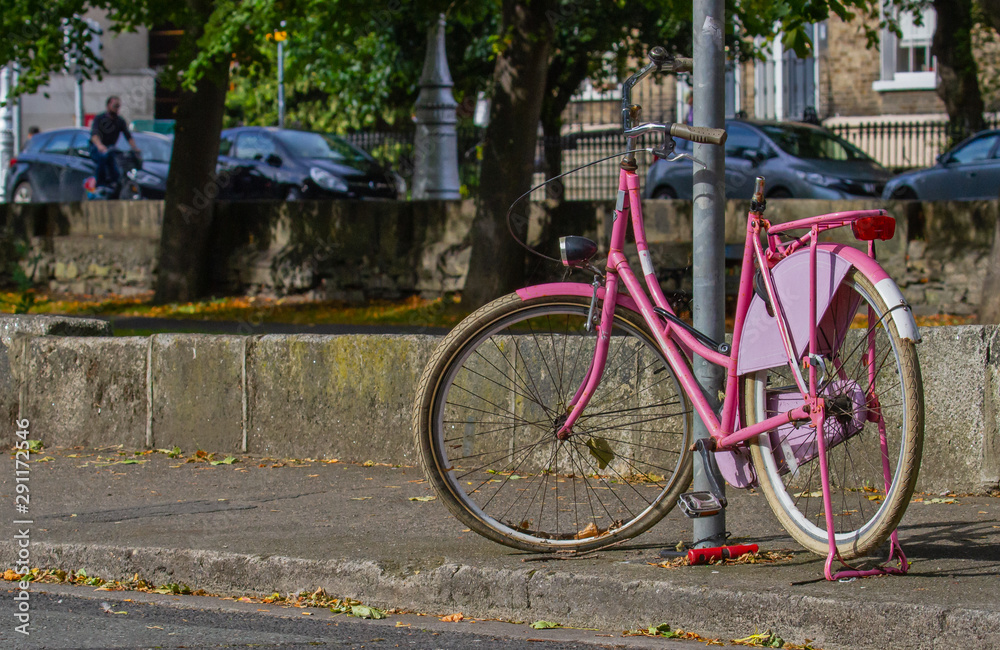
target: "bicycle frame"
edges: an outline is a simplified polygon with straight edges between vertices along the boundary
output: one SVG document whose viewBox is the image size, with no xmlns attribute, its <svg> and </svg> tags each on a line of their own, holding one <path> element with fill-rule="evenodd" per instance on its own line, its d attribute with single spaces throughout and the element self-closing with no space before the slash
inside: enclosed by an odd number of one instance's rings
<svg viewBox="0 0 1000 650">
<path fill-rule="evenodd" d="M 616 304 L 622 303 L 640 312 L 693 406 L 709 433 L 715 451 L 730 449 L 790 421 L 809 422 L 816 428 L 830 548 L 825 570 L 826 578 L 907 572 L 908 564 L 893 531 L 891 560 L 898 553 L 901 569 L 890 567 L 833 574 L 830 567 L 837 551 L 827 473 L 824 400 L 817 392 L 817 364 L 808 362 L 819 351 L 817 325 L 833 298 L 833 290 L 817 291 L 818 260 L 822 251 L 848 264 L 823 264 L 823 273 L 840 275 L 831 286 L 836 287 L 852 265 L 860 267 L 877 281 L 889 278 L 874 260 L 874 237 L 868 240 L 868 255 L 851 247 L 818 242 L 821 231 L 851 225 L 864 218 L 888 219 L 884 209 L 834 213 L 772 226 L 760 212 L 748 213 L 731 351 L 728 355 L 705 344 L 687 330 L 656 314 L 655 307 L 676 315 L 660 289 L 646 239 L 643 220 L 638 174 L 622 165 L 603 292 L 578 283 L 559 283 L 530 287 L 517 291 L 523 298 L 595 291 L 603 301 L 596 348 L 588 371 L 570 403 L 567 419 L 556 435 L 562 439 L 568 437 L 601 380 L 605 367 Z M 808 373 L 796 372 L 795 380 L 803 398 L 803 404 L 750 426 L 739 426 L 739 379 L 750 370 L 776 366 L 772 361 L 755 368 L 753 355 L 775 355 L 778 344 L 781 355 L 776 361 L 797 369 L 807 348 Z M 800 312 L 794 315 L 785 309 L 771 269 L 796 253 L 808 255 L 808 317 L 803 319 Z M 755 265 L 761 271 L 768 300 L 773 309 L 779 336 L 771 341 L 771 348 L 756 346 L 745 351 L 741 344 L 755 318 L 749 311 L 755 293 L 753 283 Z M 725 390 L 719 415 L 704 394 L 688 363 L 694 354 L 726 370 Z M 906 305 L 891 279 L 880 289 L 901 336 L 920 341 L 910 313 L 895 307 Z M 646 286 L 638 280 L 623 252 L 630 221 Z M 794 229 L 808 229 L 808 233 L 782 245 L 777 234 Z M 879 422 L 887 490 L 890 476 L 884 428 Z M 619 282 L 624 284 L 629 295 L 620 294 Z M 762 233 L 767 243 L 766 249 L 761 242 Z M 802 282 L 801 274 L 791 280 Z"/>
</svg>

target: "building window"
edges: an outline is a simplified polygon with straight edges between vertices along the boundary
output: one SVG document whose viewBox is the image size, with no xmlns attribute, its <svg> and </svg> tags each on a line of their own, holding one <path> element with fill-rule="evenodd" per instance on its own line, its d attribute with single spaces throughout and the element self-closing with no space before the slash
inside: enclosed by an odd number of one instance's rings
<svg viewBox="0 0 1000 650">
<path fill-rule="evenodd" d="M 883 30 L 881 42 L 882 72 L 881 79 L 873 84 L 873 89 L 877 91 L 912 90 L 933 90 L 936 86 L 935 62 L 931 54 L 931 43 L 936 25 L 936 15 L 933 9 L 928 8 L 923 11 L 921 25 L 912 12 L 901 13 L 898 18 L 901 37 L 887 30 Z"/>
</svg>

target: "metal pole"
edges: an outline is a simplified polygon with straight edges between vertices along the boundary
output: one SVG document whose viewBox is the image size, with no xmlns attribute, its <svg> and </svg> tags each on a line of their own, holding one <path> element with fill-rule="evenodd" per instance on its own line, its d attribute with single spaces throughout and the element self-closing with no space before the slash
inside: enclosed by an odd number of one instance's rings
<svg viewBox="0 0 1000 650">
<path fill-rule="evenodd" d="M 13 151 L 15 154 L 21 151 L 22 144 L 22 107 L 20 98 L 18 98 L 13 105 Z M 16 86 L 19 80 L 18 67 L 16 63 L 11 64 L 12 72 L 12 86 Z M 4 190 L 0 187 L 0 194 Z"/>
<path fill-rule="evenodd" d="M 277 49 L 278 85 L 278 124 L 279 128 L 283 128 L 285 123 L 285 100 L 284 77 L 284 38 L 278 42 Z M 286 21 L 280 21 L 281 32 L 285 32 Z"/>
<path fill-rule="evenodd" d="M 725 217 L 724 153 L 721 146 L 694 144 L 693 156 L 704 164 L 694 163 L 693 191 L 693 326 L 720 343 L 725 335 L 724 221 Z M 693 8 L 694 71 L 692 77 L 694 98 L 693 105 L 694 126 L 724 128 L 724 0 L 695 0 Z M 724 544 L 725 510 L 718 515 L 694 519 L 693 536 L 697 547 L 718 546 Z M 718 407 L 718 394 L 722 387 L 723 370 L 696 355 L 694 359 L 694 373 L 710 402 Z M 707 472 L 714 472 L 720 487 L 725 490 L 713 458 L 706 468 L 699 454 L 694 459 L 694 490 L 709 491 Z M 696 438 L 709 438 L 708 431 L 699 418 L 694 417 L 694 434 Z"/>
<path fill-rule="evenodd" d="M 9 200 L 13 197 L 6 197 L 5 189 L 10 160 L 15 156 L 13 126 L 13 106 L 10 100 L 10 95 L 13 85 L 13 75 L 12 66 L 0 66 L 0 117 L 0 200 Z"/>
<path fill-rule="evenodd" d="M 76 81 L 74 86 L 75 90 L 75 127 L 84 127 L 84 112 L 83 89 L 83 77 L 78 73 L 76 76 Z"/>
<path fill-rule="evenodd" d="M 445 52 L 445 18 L 442 13 L 428 31 L 428 42 L 415 111 L 416 125 L 412 199 L 460 200 L 461 196 L 458 169 L 456 118 L 457 103 L 452 94 L 453 81 L 450 75 Z"/>
</svg>

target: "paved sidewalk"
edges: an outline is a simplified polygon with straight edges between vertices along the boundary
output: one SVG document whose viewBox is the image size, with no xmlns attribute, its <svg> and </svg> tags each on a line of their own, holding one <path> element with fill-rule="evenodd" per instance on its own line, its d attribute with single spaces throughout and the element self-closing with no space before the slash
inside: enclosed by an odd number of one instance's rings
<svg viewBox="0 0 1000 650">
<path fill-rule="evenodd" d="M 909 575 L 830 584 L 822 579 L 822 559 L 802 551 L 782 532 L 762 496 L 729 489 L 728 527 L 735 542 L 757 542 L 765 550 L 790 549 L 790 558 L 777 564 L 668 569 L 655 566 L 658 550 L 691 539 L 691 522 L 676 512 L 628 546 L 564 561 L 516 552 L 469 533 L 438 501 L 417 502 L 409 498 L 433 495 L 419 467 L 364 466 L 342 463 L 265 461 L 245 456 L 233 466 L 183 462 L 158 453 L 140 457 L 142 464 L 107 464 L 127 458 L 108 451 L 44 450 L 53 460 L 42 462 L 33 454 L 30 472 L 31 566 L 84 569 L 107 579 L 129 579 L 136 573 L 154 583 L 181 582 L 215 593 L 236 594 L 324 589 L 376 605 L 423 612 L 528 621 L 543 619 L 570 625 L 626 629 L 663 622 L 707 636 L 732 639 L 769 629 L 798 644 L 810 639 L 820 648 L 1000 648 L 1000 498 L 956 497 L 953 503 L 930 503 L 933 494 L 910 506 L 900 534 L 913 566 Z M 0 481 L 8 522 L 27 517 L 14 513 L 14 461 L 8 456 Z M 14 523 L 0 543 L 0 560 L 6 569 L 15 561 Z"/>
</svg>

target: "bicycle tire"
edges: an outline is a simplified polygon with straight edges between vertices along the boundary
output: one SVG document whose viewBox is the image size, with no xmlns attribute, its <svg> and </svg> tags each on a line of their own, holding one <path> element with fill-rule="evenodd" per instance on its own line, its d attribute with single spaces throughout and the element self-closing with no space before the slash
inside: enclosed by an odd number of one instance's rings
<svg viewBox="0 0 1000 650">
<path fill-rule="evenodd" d="M 918 474 L 923 442 L 923 401 L 921 377 L 914 342 L 900 338 L 888 309 L 871 280 L 854 267 L 844 279 L 837 292 L 849 292 L 834 302 L 825 318 L 854 325 L 836 341 L 822 342 L 824 363 L 838 370 L 825 377 L 819 388 L 828 405 L 825 433 L 837 550 L 844 560 L 865 556 L 881 545 L 898 525 L 911 498 Z M 829 545 L 815 433 L 808 437 L 809 424 L 797 429 L 788 425 L 749 441 L 751 453 L 762 492 L 782 525 L 802 546 L 819 555 L 828 555 Z M 775 400 L 801 398 L 788 366 L 758 372 L 744 379 L 744 401 L 747 424 L 753 424 L 790 407 L 787 401 L 778 409 Z M 877 409 L 872 409 L 871 394 L 877 396 L 886 431 L 886 444 L 891 478 L 888 491 L 885 487 Z M 865 333 L 872 333 L 876 349 L 870 370 L 865 358 Z M 812 449 L 817 456 L 803 463 L 796 456 Z"/>
<path fill-rule="evenodd" d="M 554 435 L 590 363 L 597 335 L 583 330 L 591 300 L 577 296 L 555 296 L 524 300 L 512 293 L 483 306 L 459 324 L 439 345 L 421 378 L 414 417 L 418 447 L 427 476 L 450 511 L 470 529 L 495 542 L 526 551 L 592 550 L 638 535 L 657 523 L 672 507 L 691 479 L 690 406 L 640 314 L 618 306 L 604 376 L 568 440 L 560 441 Z"/>
</svg>

